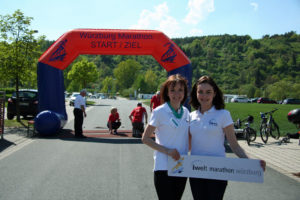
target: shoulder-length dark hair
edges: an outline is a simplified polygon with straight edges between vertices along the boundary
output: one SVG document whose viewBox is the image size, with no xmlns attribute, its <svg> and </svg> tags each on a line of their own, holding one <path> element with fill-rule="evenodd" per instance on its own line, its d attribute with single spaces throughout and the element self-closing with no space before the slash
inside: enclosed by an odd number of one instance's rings
<svg viewBox="0 0 300 200">
<path fill-rule="evenodd" d="M 164 103 L 170 101 L 170 99 L 168 95 L 168 90 L 169 86 L 174 87 L 177 83 L 181 84 L 184 88 L 184 97 L 182 101 L 181 100 L 181 104 L 184 104 L 187 98 L 187 89 L 188 91 L 187 85 L 187 81 L 184 77 L 179 74 L 177 74 L 169 76 L 167 80 L 162 84 L 160 92 L 161 99 L 161 103 Z"/>
<path fill-rule="evenodd" d="M 214 91 L 216 95 L 215 96 L 212 103 L 214 105 L 217 110 L 224 109 L 225 107 L 225 105 L 222 91 L 219 88 L 212 78 L 208 76 L 203 76 L 199 78 L 197 82 L 193 85 L 190 97 L 191 97 L 190 102 L 191 105 L 196 109 L 201 109 L 201 106 L 197 98 L 197 91 L 198 85 L 205 83 L 206 83 L 212 86 Z"/>
</svg>

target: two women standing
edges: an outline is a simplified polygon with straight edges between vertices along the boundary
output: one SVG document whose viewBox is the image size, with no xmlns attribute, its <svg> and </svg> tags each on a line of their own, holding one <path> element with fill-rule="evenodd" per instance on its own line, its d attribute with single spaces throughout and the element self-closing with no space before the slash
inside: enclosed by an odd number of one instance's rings
<svg viewBox="0 0 300 200">
<path fill-rule="evenodd" d="M 211 77 L 205 76 L 201 77 L 194 85 L 191 92 L 191 98 L 190 103 L 196 110 L 190 114 L 188 110 L 182 106 L 187 97 L 187 81 L 181 76 L 177 74 L 169 77 L 162 87 L 161 93 L 163 104 L 154 110 L 149 123 L 145 130 L 142 140 L 145 144 L 156 150 L 154 154 L 154 182 L 157 194 L 159 199 L 181 199 L 186 183 L 186 178 L 178 177 L 172 177 L 167 175 L 167 160 L 169 156 L 176 160 L 180 159 L 180 155 L 187 155 L 189 146 L 188 142 L 190 138 L 191 155 L 218 156 L 225 157 L 225 152 L 224 141 L 226 136 L 231 148 L 236 155 L 241 158 L 248 158 L 245 152 L 239 145 L 236 139 L 233 126 L 233 121 L 229 112 L 223 108 L 225 107 L 222 92 Z M 197 178 L 189 178 L 192 192 L 194 199 L 222 199 L 227 185 L 227 181 Z M 149 137 L 156 129 L 155 142 Z M 265 161 L 260 162 L 264 170 L 266 165 Z"/>
</svg>

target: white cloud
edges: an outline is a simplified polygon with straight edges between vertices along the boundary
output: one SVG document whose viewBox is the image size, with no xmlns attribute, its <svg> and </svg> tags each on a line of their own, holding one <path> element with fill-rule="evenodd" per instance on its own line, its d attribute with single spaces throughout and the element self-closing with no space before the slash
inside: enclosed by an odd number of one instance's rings
<svg viewBox="0 0 300 200">
<path fill-rule="evenodd" d="M 163 32 L 170 37 L 174 37 L 178 36 L 178 31 L 180 28 L 178 23 L 176 19 L 169 15 L 169 9 L 166 2 L 154 7 L 154 11 L 146 10 L 146 9 L 142 11 L 139 19 L 137 24 L 130 27 L 130 28 L 137 29 L 153 29 L 158 30 Z"/>
<path fill-rule="evenodd" d="M 258 3 L 252 2 L 251 1 L 250 5 L 253 6 L 254 11 L 257 11 L 258 9 Z"/>
<path fill-rule="evenodd" d="M 207 17 L 209 13 L 214 11 L 214 0 L 189 0 L 188 5 L 188 9 L 189 11 L 187 15 L 184 19 L 183 21 L 188 24 L 192 24 L 195 25 L 199 23 L 199 22 Z"/>
</svg>

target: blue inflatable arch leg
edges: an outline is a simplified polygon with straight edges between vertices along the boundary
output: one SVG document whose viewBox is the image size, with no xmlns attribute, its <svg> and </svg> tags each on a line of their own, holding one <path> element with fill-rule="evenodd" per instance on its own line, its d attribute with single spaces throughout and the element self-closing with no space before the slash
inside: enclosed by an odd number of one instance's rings
<svg viewBox="0 0 300 200">
<path fill-rule="evenodd" d="M 37 72 L 38 76 L 39 110 L 40 113 L 36 116 L 35 121 L 35 127 L 37 131 L 43 135 L 50 135 L 55 133 L 59 131 L 65 124 L 67 120 L 67 115 L 65 105 L 65 100 L 64 93 L 65 89 L 64 86 L 64 82 L 63 71 L 48 65 L 42 63 L 38 63 L 38 67 Z"/>
</svg>

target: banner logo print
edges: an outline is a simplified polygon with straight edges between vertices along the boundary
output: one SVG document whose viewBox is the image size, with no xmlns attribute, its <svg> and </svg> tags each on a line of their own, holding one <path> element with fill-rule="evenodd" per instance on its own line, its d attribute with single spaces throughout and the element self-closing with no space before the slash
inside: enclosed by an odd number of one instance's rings
<svg viewBox="0 0 300 200">
<path fill-rule="evenodd" d="M 174 44 L 173 44 L 169 42 L 167 43 L 163 46 L 168 46 L 168 50 L 162 55 L 161 60 L 163 62 L 173 63 L 175 59 L 175 58 L 177 55 L 174 49 Z"/>
<path fill-rule="evenodd" d="M 58 60 L 63 61 L 67 53 L 66 54 L 65 46 L 67 42 L 67 38 L 66 40 L 60 42 L 59 46 L 58 47 L 52 55 L 51 55 L 49 60 L 52 61 L 56 61 Z"/>
<path fill-rule="evenodd" d="M 176 165 L 172 168 L 172 174 L 177 174 L 178 172 L 178 174 L 182 173 L 184 169 L 183 165 L 184 157 L 182 157 L 177 161 Z"/>
</svg>

